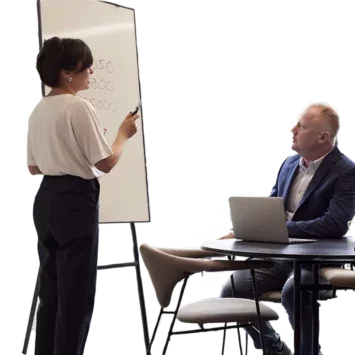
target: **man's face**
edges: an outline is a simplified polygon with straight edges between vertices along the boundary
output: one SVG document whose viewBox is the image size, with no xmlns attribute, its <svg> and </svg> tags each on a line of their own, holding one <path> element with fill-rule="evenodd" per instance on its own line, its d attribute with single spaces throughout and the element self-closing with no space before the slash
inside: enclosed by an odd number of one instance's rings
<svg viewBox="0 0 355 355">
<path fill-rule="evenodd" d="M 315 107 L 311 107 L 306 110 L 296 125 L 291 131 L 293 134 L 293 140 L 292 149 L 301 155 L 306 154 L 315 150 L 319 147 L 322 129 L 324 129 L 324 124 L 322 120 L 317 117 L 319 114 L 319 108 Z"/>
</svg>

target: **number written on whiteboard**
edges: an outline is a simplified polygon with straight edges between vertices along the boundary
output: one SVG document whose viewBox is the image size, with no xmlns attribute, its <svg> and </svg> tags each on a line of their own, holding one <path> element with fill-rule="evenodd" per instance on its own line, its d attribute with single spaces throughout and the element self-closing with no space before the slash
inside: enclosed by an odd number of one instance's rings
<svg viewBox="0 0 355 355">
<path fill-rule="evenodd" d="M 94 59 L 93 63 L 92 68 L 94 71 L 99 70 L 103 70 L 109 73 L 113 73 L 114 71 L 113 65 L 111 61 L 109 59 L 109 61 L 101 59 Z"/>
<path fill-rule="evenodd" d="M 110 79 L 105 79 L 100 77 L 101 75 L 110 74 L 114 73 L 114 68 L 111 60 L 99 59 L 94 59 L 93 62 L 92 69 L 94 70 L 94 74 L 92 79 L 90 81 L 90 88 L 94 90 L 113 91 L 114 91 L 114 85 Z"/>
<path fill-rule="evenodd" d="M 95 78 L 92 78 L 90 82 L 90 87 L 94 90 L 98 89 L 101 90 L 114 91 L 114 87 L 112 83 L 103 79 L 99 80 Z"/>
<path fill-rule="evenodd" d="M 108 100 L 104 99 L 99 100 L 95 98 L 91 98 L 83 97 L 82 98 L 90 102 L 93 106 L 99 110 L 102 110 L 115 112 L 117 109 L 116 103 L 113 101 Z"/>
</svg>

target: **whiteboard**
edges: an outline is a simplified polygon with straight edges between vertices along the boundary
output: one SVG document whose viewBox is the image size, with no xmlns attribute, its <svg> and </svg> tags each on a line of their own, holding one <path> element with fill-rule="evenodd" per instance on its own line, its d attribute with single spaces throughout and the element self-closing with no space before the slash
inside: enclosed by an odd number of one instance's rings
<svg viewBox="0 0 355 355">
<path fill-rule="evenodd" d="M 79 38 L 88 44 L 93 54 L 94 60 L 93 68 L 94 72 L 91 77 L 89 90 L 79 92 L 78 96 L 85 98 L 92 103 L 106 131 L 106 138 L 110 146 L 115 139 L 119 126 L 129 111 L 133 111 L 141 98 L 135 24 L 135 10 L 114 4 L 95 0 L 38 0 L 39 38 L 41 47 L 44 40 L 54 36 L 70 38 Z M 150 222 L 150 214 L 146 162 L 143 127 L 143 115 L 140 109 L 140 118 L 138 122 L 138 132 L 126 144 L 123 155 L 117 165 L 112 169 L 110 173 L 100 178 L 101 191 L 100 200 L 100 223 L 139 222 Z M 43 94 L 48 93 L 50 89 L 45 86 Z"/>
</svg>

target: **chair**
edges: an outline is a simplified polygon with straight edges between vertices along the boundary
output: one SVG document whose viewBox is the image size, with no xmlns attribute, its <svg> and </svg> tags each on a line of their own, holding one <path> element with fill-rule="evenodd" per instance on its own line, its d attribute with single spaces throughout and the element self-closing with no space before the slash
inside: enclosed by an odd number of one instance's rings
<svg viewBox="0 0 355 355">
<path fill-rule="evenodd" d="M 149 345 L 148 354 L 149 354 L 156 334 L 159 323 L 163 314 L 172 314 L 173 317 L 162 354 L 166 353 L 171 336 L 185 334 L 230 329 L 243 327 L 256 324 L 260 327 L 261 320 L 266 321 L 278 320 L 278 316 L 276 312 L 256 299 L 254 300 L 230 298 L 213 298 L 200 300 L 181 307 L 181 303 L 188 278 L 195 273 L 206 271 L 206 272 L 229 271 L 250 269 L 252 274 L 254 295 L 257 295 L 254 274 L 254 268 L 269 268 L 273 263 L 260 260 L 250 261 L 215 260 L 205 260 L 200 258 L 209 258 L 221 255 L 204 251 L 200 249 L 179 249 L 157 248 L 143 243 L 140 248 L 141 255 L 150 276 L 159 303 L 161 307 L 157 322 Z M 175 311 L 164 311 L 170 304 L 173 291 L 176 285 L 183 280 L 183 282 Z M 196 323 L 200 328 L 184 331 L 173 331 L 176 319 L 184 323 Z M 211 328 L 205 328 L 205 324 L 214 324 L 223 322 L 225 326 L 215 326 Z M 261 329 L 260 335 L 263 352 L 266 355 L 263 336 Z M 225 332 L 223 336 L 222 355 L 224 354 L 225 338 Z M 239 345 L 242 351 L 239 333 Z M 229 323 L 236 323 L 236 325 L 226 325 Z"/>
<path fill-rule="evenodd" d="M 355 271 L 339 267 L 325 267 L 327 268 L 322 268 L 320 271 L 320 275 L 324 278 L 333 286 L 338 289 L 340 288 L 343 289 L 349 289 L 347 288 L 354 289 L 355 287 Z"/>
<path fill-rule="evenodd" d="M 280 303 L 281 303 L 282 294 L 281 291 L 271 291 L 263 294 L 259 297 L 259 301 L 265 302 Z M 322 293 L 321 293 L 319 298 L 321 301 L 325 301 L 329 299 L 337 297 L 336 296 L 335 292 L 335 288 L 332 290 L 327 290 L 326 292 Z M 248 346 L 248 337 L 246 337 L 246 341 L 245 343 L 246 349 Z M 322 275 L 322 270 L 324 270 L 325 269 L 320 269 L 320 275 Z M 355 283 L 355 276 L 354 278 L 354 285 Z M 247 352 L 244 354 L 247 355 Z"/>
<path fill-rule="evenodd" d="M 346 270 L 343 268 L 337 267 L 333 267 L 321 268 L 319 271 L 319 275 L 326 279 L 333 287 L 333 290 L 320 294 L 319 301 L 328 301 L 336 296 L 337 288 L 343 288 L 350 287 L 354 288 L 355 278 L 354 263 L 350 264 L 350 270 Z M 259 301 L 268 304 L 280 304 L 282 295 L 280 291 L 271 291 L 263 294 L 259 297 Z M 245 355 L 248 355 L 249 336 L 247 332 L 245 335 Z M 348 232 L 350 235 L 352 225 L 355 224 L 355 220 L 348 221 Z"/>
<path fill-rule="evenodd" d="M 350 264 L 350 270 L 345 268 L 345 265 L 340 267 L 328 267 L 320 269 L 320 275 L 328 281 L 334 288 L 334 294 L 337 289 L 355 289 L 355 277 L 354 264 L 352 261 Z M 348 228 L 350 229 L 351 225 L 355 221 L 348 221 Z"/>
</svg>

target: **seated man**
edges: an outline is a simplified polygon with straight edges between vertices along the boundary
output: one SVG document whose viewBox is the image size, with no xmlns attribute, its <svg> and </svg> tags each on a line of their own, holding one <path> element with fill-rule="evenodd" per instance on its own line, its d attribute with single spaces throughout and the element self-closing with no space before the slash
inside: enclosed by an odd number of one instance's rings
<svg viewBox="0 0 355 355">
<path fill-rule="evenodd" d="M 345 235 L 348 229 L 347 222 L 353 219 L 355 212 L 355 165 L 352 161 L 339 151 L 335 142 L 339 127 L 339 118 L 335 111 L 329 106 L 322 104 L 315 104 L 308 107 L 292 131 L 293 135 L 293 143 L 292 147 L 298 154 L 290 157 L 285 160 L 280 169 L 275 186 L 272 190 L 271 196 L 284 198 L 289 237 L 310 238 L 318 239 L 325 238 L 340 238 Z M 275 264 L 271 269 L 256 270 L 257 289 L 260 295 L 270 291 L 282 291 L 282 303 L 288 314 L 291 325 L 293 325 L 293 281 L 292 261 L 282 261 L 274 260 Z M 311 292 L 303 292 L 302 305 L 301 354 L 306 355 L 312 355 L 311 300 Z M 291 351 L 281 339 L 269 323 L 265 321 L 263 328 L 268 355 L 292 355 Z M 249 271 L 235 271 L 233 277 L 237 297 L 244 298 L 253 298 L 251 277 Z M 255 347 L 261 348 L 258 329 L 250 326 L 247 330 L 253 339 Z M 312 282 L 313 278 L 312 271 L 305 266 L 301 272 L 302 283 Z M 230 277 L 222 289 L 221 297 L 233 297 Z M 233 232 L 221 238 L 234 238 Z M 326 283 L 322 278 L 319 283 Z"/>
</svg>

